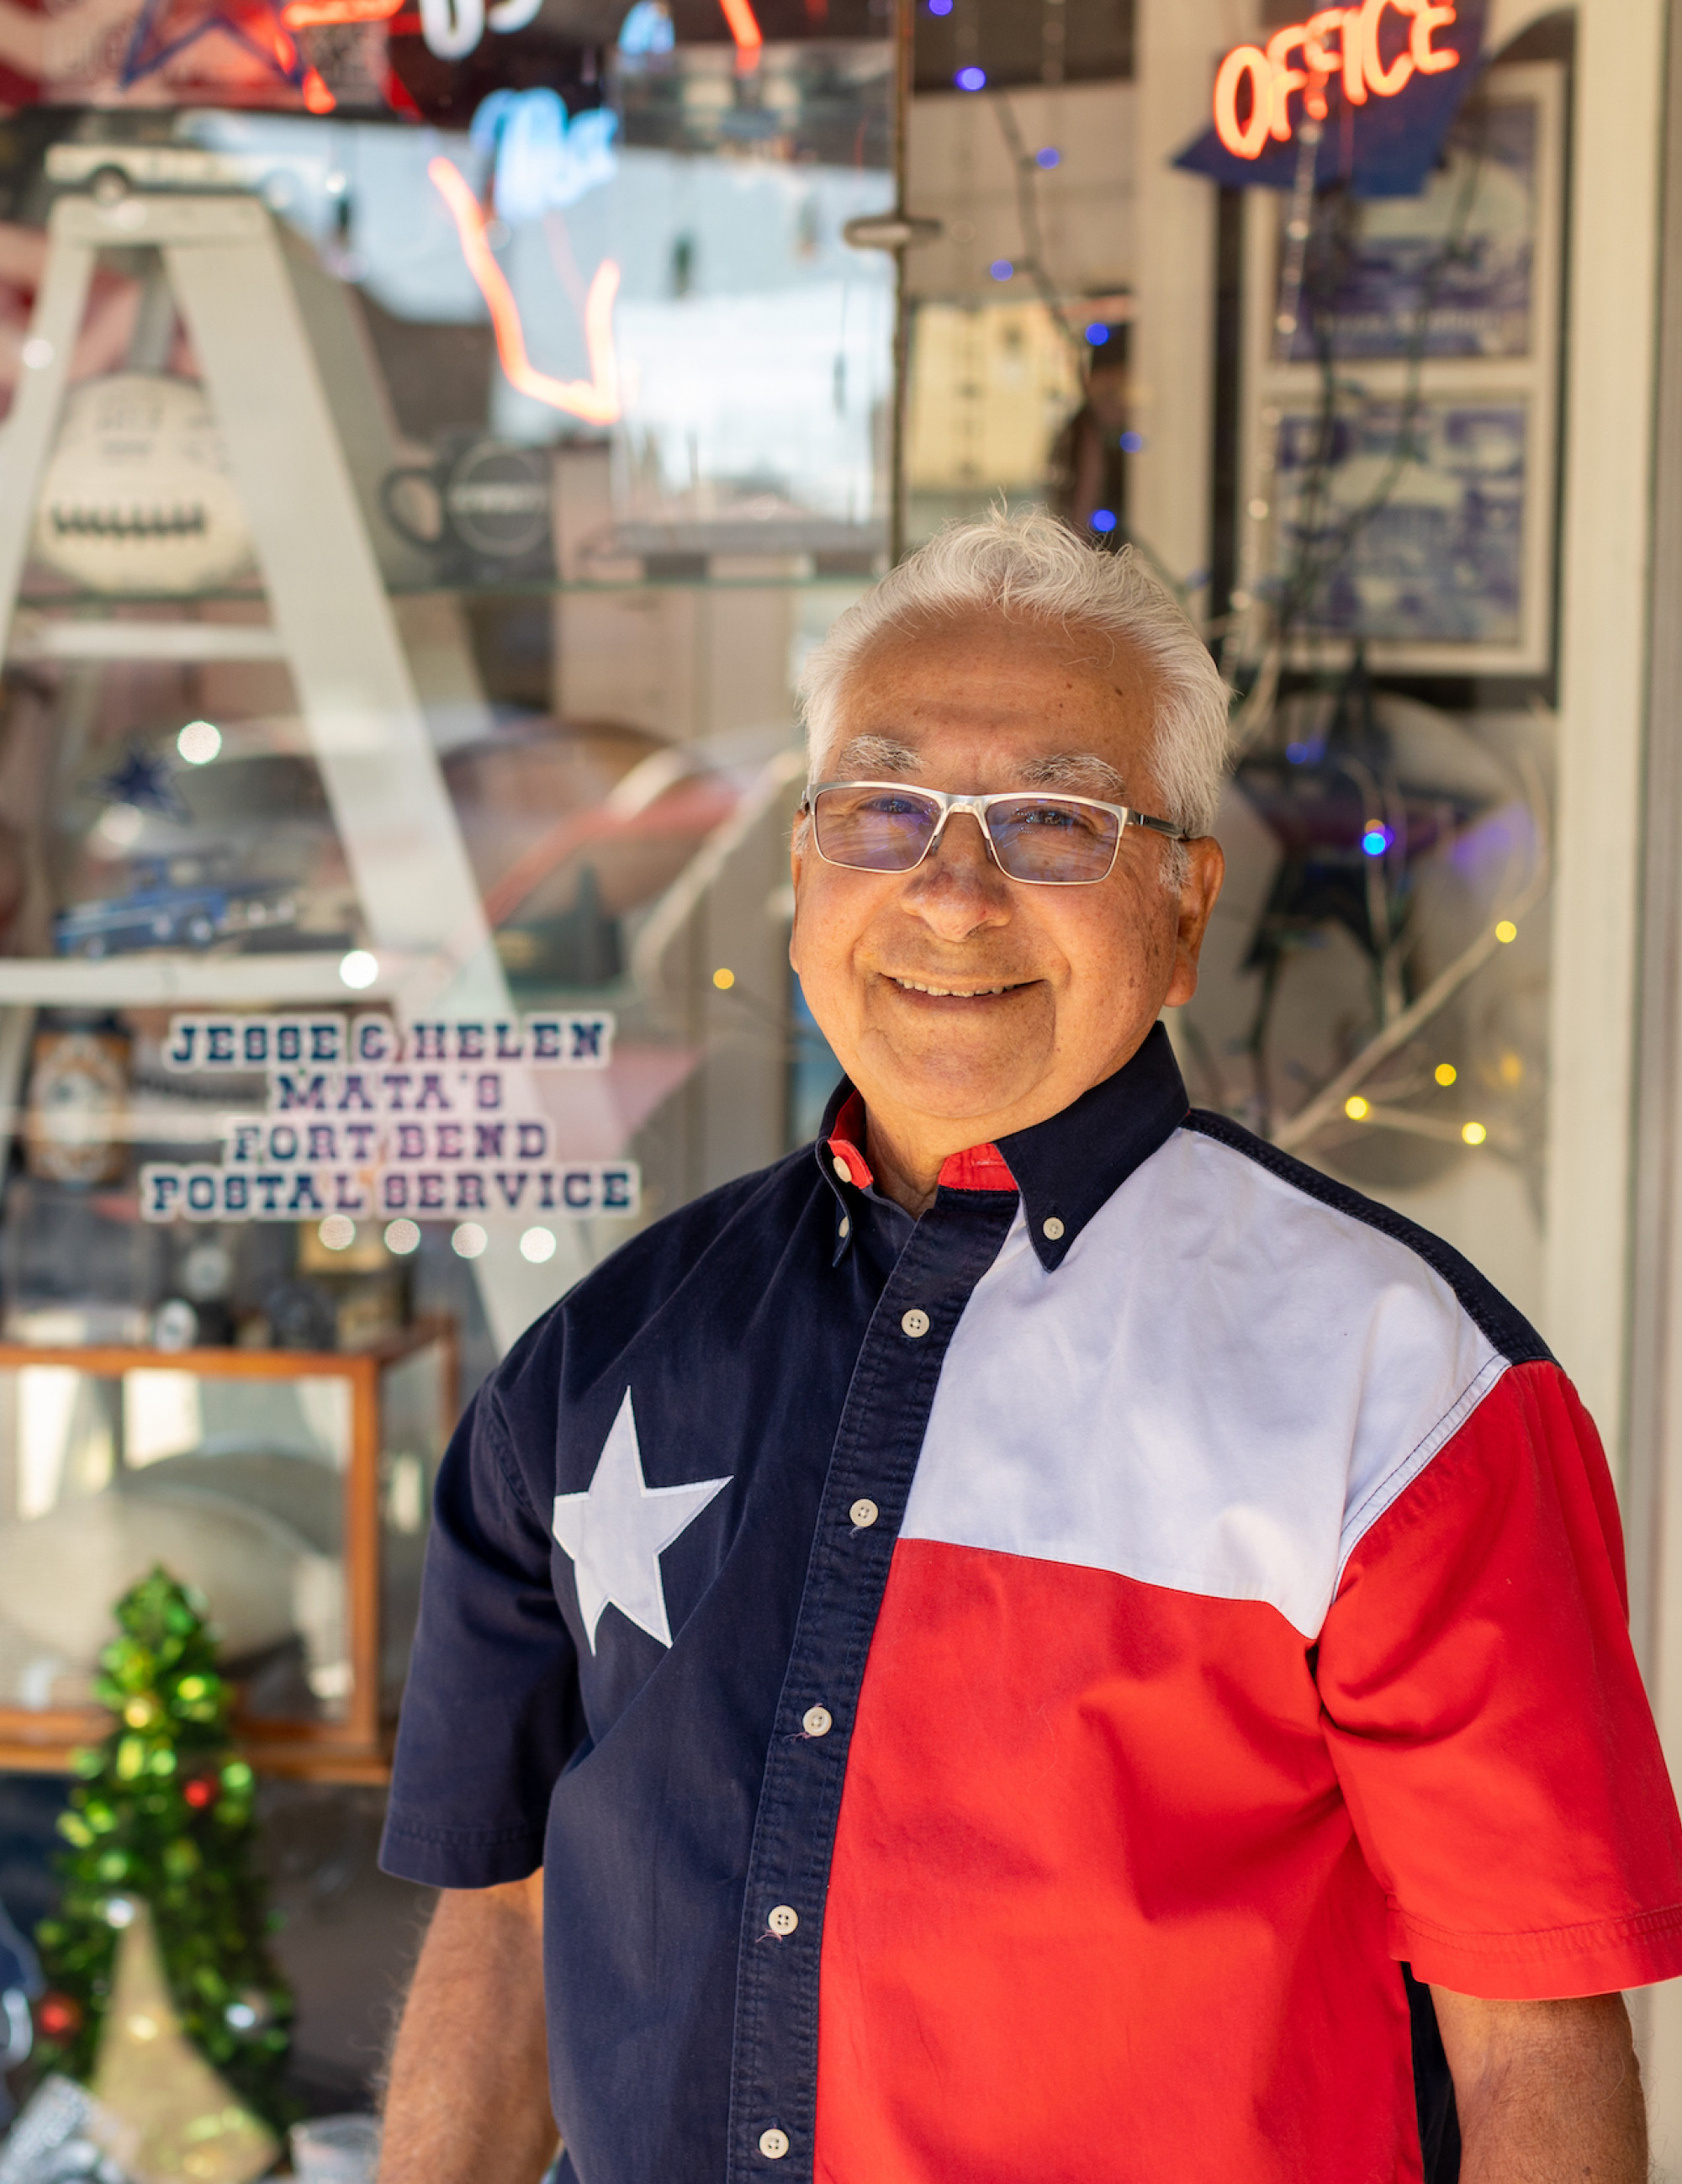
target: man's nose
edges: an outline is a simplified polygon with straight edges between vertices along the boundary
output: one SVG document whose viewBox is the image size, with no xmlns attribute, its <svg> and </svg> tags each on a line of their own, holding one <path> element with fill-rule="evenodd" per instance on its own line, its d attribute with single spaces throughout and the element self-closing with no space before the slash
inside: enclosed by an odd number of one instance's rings
<svg viewBox="0 0 1682 2184">
<path fill-rule="evenodd" d="M 1008 882 L 993 858 L 978 814 L 959 811 L 950 816 L 939 839 L 912 876 L 907 895 L 918 914 L 946 937 L 959 937 L 981 925 L 1003 922 L 1009 916 Z"/>
</svg>

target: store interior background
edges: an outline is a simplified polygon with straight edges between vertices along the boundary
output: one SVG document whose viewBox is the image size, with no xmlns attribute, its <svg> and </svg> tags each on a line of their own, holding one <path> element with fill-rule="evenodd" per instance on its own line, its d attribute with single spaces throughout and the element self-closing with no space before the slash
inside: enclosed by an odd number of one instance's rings
<svg viewBox="0 0 1682 2184">
<path fill-rule="evenodd" d="M 1221 818 L 1232 875 L 1198 1001 L 1173 1030 L 1192 1091 L 1446 1236 L 1491 1275 L 1553 1343 L 1605 1434 L 1630 1542 L 1633 1620 L 1669 1749 L 1682 1754 L 1681 657 L 1665 649 L 1662 586 L 1682 579 L 1682 182 L 1665 159 L 1667 116 L 1682 115 L 1670 0 L 1582 0 L 1573 8 L 1490 0 L 1483 49 L 1535 128 L 1526 165 L 1527 332 L 1506 348 L 1429 354 L 1423 397 L 1445 415 L 1484 418 L 1484 469 L 1518 478 L 1511 606 L 1433 647 L 1380 632 L 1362 749 L 1391 754 L 1373 787 L 1386 839 L 1356 880 L 1292 860 L 1293 784 L 1321 767 L 1365 700 L 1342 636 L 1297 632 L 1268 668 L 1287 415 L 1316 386 L 1275 327 L 1284 209 L 1277 192 L 1222 190 L 1175 158 L 1206 129 L 1218 58 L 1300 12 L 1284 0 L 905 0 L 916 25 L 900 153 L 893 0 L 764 0 L 765 47 L 750 68 L 715 1 L 553 0 L 443 59 L 380 22 L 304 36 L 340 103 L 333 114 L 159 71 L 132 93 L 95 0 L 48 10 L 83 33 L 37 50 L 0 0 L 0 448 L 36 450 L 26 518 L 0 515 L 0 610 L 10 630 L 0 721 L 0 1103 L 16 1112 L 0 1219 L 0 1559 L 31 1524 L 56 1522 L 66 1609 L 53 1667 L 0 1599 L 0 1898 L 22 1925 L 44 1909 L 63 1780 L 40 1732 L 53 1708 L 74 1709 L 93 1580 L 74 1575 L 92 1502 L 173 1507 L 214 1595 L 243 1564 L 156 1463 L 308 1462 L 336 1490 L 364 1464 L 382 1546 L 390 1659 L 364 1656 L 336 1607 L 253 1639 L 308 1690 L 270 1678 L 292 1739 L 263 1789 L 281 1952 L 299 1997 L 295 2075 L 300 2098 L 322 2111 L 366 2098 L 428 1907 L 373 1867 L 382 1804 L 378 1759 L 344 1725 L 399 1684 L 416 1480 L 431 1474 L 456 1401 L 523 1326 L 627 1233 L 610 1218 L 554 1219 L 546 1253 L 521 1248 L 522 1223 L 424 1221 L 411 1250 L 365 1222 L 348 1246 L 313 1222 L 150 1225 L 136 1217 L 143 1160 L 206 1155 L 207 1112 L 259 1112 L 256 1082 L 205 1088 L 170 1071 L 172 1009 L 344 1006 L 340 964 L 372 963 L 356 1005 L 469 1016 L 599 1006 L 616 1016 L 613 1067 L 538 1087 L 568 1156 L 635 1160 L 640 1220 L 810 1137 L 834 1079 L 788 970 L 787 836 L 802 778 L 791 690 L 805 653 L 901 539 L 999 500 L 1051 503 L 1101 542 L 1133 540 L 1179 588 L 1240 689 L 1279 677 Z M 243 495 L 213 504 L 209 533 L 163 542 L 153 579 L 115 593 L 103 543 L 77 526 L 89 465 L 125 422 L 92 405 L 125 374 L 203 382 Z M 359 1455 L 328 1378 L 133 1378 L 184 1308 L 189 1340 L 251 1354 L 349 1357 L 446 1331 L 429 1404 L 383 1388 L 378 1448 Z M 261 214 L 214 274 L 177 189 L 142 187 L 127 226 L 89 185 L 151 150 L 220 161 L 203 171 Z M 1672 1989 L 1643 1999 L 1660 2175 L 1682 2176 L 1682 2001 Z M 343 1592 L 364 1580 L 337 1507 L 291 1547 L 253 1518 L 243 1552 Z M 1497 920 L 1515 927 L 1349 1100 L 1340 1072 Z M 443 157 L 478 208 L 526 346 L 525 387 L 475 276 L 472 216 L 432 177 Z M 187 407 L 146 426 L 162 475 L 190 464 L 204 419 Z M 939 224 L 901 254 L 848 242 L 848 225 L 899 211 Z M 108 1137 L 64 1126 L 53 1104 L 104 1068 Z M 58 278 L 70 338 L 57 367 L 26 354 Z M 85 297 L 66 286 L 69 248 L 95 238 Z M 258 1507 L 256 1471 L 223 1472 L 214 1490 Z M 1349 361 L 1379 396 L 1406 367 Z M 610 295 L 613 399 L 596 326 Z M 189 722 L 217 734 L 209 758 L 179 740 Z M 109 1353 L 98 1372 L 74 1362 L 81 1346 Z"/>
</svg>

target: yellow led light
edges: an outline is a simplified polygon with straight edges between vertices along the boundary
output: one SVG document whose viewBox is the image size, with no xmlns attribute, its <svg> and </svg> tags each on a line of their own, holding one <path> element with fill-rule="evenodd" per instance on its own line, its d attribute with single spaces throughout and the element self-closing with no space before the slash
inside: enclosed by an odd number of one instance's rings
<svg viewBox="0 0 1682 2184">
<path fill-rule="evenodd" d="M 1462 1128 L 1461 1135 L 1465 1144 L 1473 1146 L 1481 1145 L 1486 1140 L 1487 1132 L 1484 1124 L 1475 1121 L 1468 1121 Z"/>
<path fill-rule="evenodd" d="M 1498 922 L 1494 930 L 1498 941 L 1503 944 L 1509 944 L 1517 939 L 1518 928 L 1511 920 L 1504 920 Z"/>
<path fill-rule="evenodd" d="M 727 967 L 720 967 L 712 973 L 712 984 L 720 991 L 728 991 L 736 983 L 734 972 Z"/>
<path fill-rule="evenodd" d="M 1523 1081 L 1524 1066 L 1522 1057 L 1515 1052 L 1509 1051 L 1501 1055 L 1498 1072 L 1503 1085 L 1516 1086 Z"/>
<path fill-rule="evenodd" d="M 1438 1065 L 1434 1072 L 1435 1081 L 1439 1086 L 1447 1088 L 1456 1081 L 1457 1071 L 1454 1065 L 1445 1062 Z"/>
<path fill-rule="evenodd" d="M 1358 1094 L 1346 1100 L 1344 1111 L 1347 1117 L 1355 1121 L 1365 1120 L 1370 1112 L 1370 1103 Z"/>
</svg>

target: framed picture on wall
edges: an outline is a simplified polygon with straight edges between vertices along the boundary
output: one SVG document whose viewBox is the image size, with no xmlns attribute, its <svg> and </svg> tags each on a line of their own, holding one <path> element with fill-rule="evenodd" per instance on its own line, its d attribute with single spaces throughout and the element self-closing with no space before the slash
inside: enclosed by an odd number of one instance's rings
<svg viewBox="0 0 1682 2184">
<path fill-rule="evenodd" d="M 1416 401 L 1367 402 L 1325 422 L 1317 410 L 1282 404 L 1277 427 L 1275 462 L 1276 538 L 1288 566 L 1295 563 L 1314 584 L 1301 616 L 1305 635 L 1365 641 L 1373 657 L 1394 664 L 1402 647 L 1415 670 L 1459 668 L 1466 653 L 1545 661 L 1550 549 L 1547 448 L 1539 444 L 1529 391 L 1523 387 L 1441 389 Z"/>
<path fill-rule="evenodd" d="M 1415 198 L 1355 200 L 1323 195 L 1302 232 L 1299 206 L 1273 192 L 1253 192 L 1246 203 L 1246 311 L 1239 566 L 1245 590 L 1274 604 L 1293 657 L 1326 659 L 1363 644 L 1373 668 L 1395 674 L 1540 674 L 1551 668 L 1553 649 L 1552 519 L 1556 510 L 1563 109 L 1562 71 L 1543 62 L 1498 68 L 1462 110 L 1425 191 Z"/>
</svg>

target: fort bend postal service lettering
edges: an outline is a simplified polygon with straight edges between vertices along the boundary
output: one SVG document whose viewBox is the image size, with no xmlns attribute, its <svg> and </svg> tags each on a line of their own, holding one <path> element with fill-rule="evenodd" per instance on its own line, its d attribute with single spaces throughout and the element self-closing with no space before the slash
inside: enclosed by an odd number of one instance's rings
<svg viewBox="0 0 1682 2184">
<path fill-rule="evenodd" d="M 1302 2178 L 1423 2175 L 1405 1978 L 1515 1998 L 1605 1992 L 1682 1972 L 1682 1832 L 1625 1631 L 1615 1502 L 1592 1426 L 1533 1329 L 1447 1246 L 1187 1101 L 1160 1026 L 1127 1067 L 1046 1123 L 948 1161 L 933 1206 L 916 1222 L 873 1189 L 857 1099 L 838 1095 L 818 1145 L 680 1210 L 623 1245 L 530 1331 L 482 1389 L 443 1466 L 382 1857 L 391 1871 L 437 1886 L 486 1886 L 543 1869 L 551 2086 L 570 2180 L 648 2184 L 813 2177 L 823 2184 L 1084 2184 L 1119 2167 L 1141 2184 L 1299 2184 Z"/>
<path fill-rule="evenodd" d="M 231 1112 L 223 1120 L 221 1163 L 148 1163 L 140 1172 L 141 1217 L 148 1221 L 294 1220 L 329 1215 L 459 1218 L 470 1214 L 633 1216 L 639 1206 L 639 1173 L 636 1162 L 568 1161 L 555 1145 L 550 1121 L 528 1109 L 532 1072 L 606 1068 L 610 1062 L 615 1022 L 610 1014 L 535 1014 L 519 1020 L 418 1022 L 404 1034 L 384 1015 L 256 1017 L 181 1016 L 172 1019 L 164 1058 L 176 1071 L 266 1075 L 267 1113 Z"/>
</svg>

